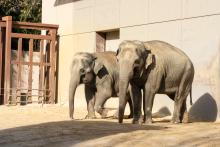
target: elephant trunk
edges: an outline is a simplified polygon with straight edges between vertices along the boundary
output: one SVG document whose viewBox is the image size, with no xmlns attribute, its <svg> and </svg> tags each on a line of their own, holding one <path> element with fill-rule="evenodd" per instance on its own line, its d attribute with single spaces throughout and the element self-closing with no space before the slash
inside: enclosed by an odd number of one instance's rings
<svg viewBox="0 0 220 147">
<path fill-rule="evenodd" d="M 122 123 L 123 122 L 124 112 L 127 100 L 127 95 L 129 82 L 132 76 L 133 72 L 133 70 L 131 70 L 129 73 L 128 69 L 132 69 L 132 68 L 131 66 L 130 68 L 126 66 L 120 66 L 119 83 L 119 114 L 118 119 L 119 117 L 119 123 Z M 131 65 L 127 63 L 126 63 L 126 65 Z"/>
<path fill-rule="evenodd" d="M 74 107 L 74 101 L 75 93 L 76 89 L 80 82 L 80 76 L 76 76 L 78 75 L 76 74 L 71 73 L 71 78 L 69 86 L 69 116 L 72 120 L 73 119 Z"/>
</svg>

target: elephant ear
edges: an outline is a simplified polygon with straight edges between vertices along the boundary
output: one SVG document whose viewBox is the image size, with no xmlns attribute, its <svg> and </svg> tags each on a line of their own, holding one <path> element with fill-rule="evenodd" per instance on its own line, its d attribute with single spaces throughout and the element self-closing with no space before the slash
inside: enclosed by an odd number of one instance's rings
<svg viewBox="0 0 220 147">
<path fill-rule="evenodd" d="M 104 67 L 103 63 L 102 63 L 96 59 L 94 64 L 94 68 L 93 69 L 95 74 L 97 75 L 100 70 Z"/>
<path fill-rule="evenodd" d="M 146 59 L 146 63 L 145 67 L 147 70 L 150 66 L 151 65 L 155 62 L 154 55 L 150 53 L 149 53 Z"/>
</svg>

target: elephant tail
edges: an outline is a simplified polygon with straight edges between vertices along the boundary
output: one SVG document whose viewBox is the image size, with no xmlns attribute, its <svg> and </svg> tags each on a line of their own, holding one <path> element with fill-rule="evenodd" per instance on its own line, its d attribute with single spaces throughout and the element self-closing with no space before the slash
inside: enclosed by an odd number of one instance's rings
<svg viewBox="0 0 220 147">
<path fill-rule="evenodd" d="M 190 105 L 193 105 L 192 98 L 192 88 L 191 86 L 190 93 Z"/>
</svg>

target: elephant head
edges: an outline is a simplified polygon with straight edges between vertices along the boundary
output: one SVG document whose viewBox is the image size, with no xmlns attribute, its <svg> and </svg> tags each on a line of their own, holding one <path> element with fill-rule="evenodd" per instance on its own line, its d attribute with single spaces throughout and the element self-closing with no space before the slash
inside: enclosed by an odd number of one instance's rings
<svg viewBox="0 0 220 147">
<path fill-rule="evenodd" d="M 97 59 L 94 54 L 88 53 L 76 53 L 73 58 L 72 64 L 71 67 L 71 77 L 69 87 L 69 115 L 73 120 L 74 106 L 74 98 L 76 89 L 79 84 L 92 84 L 95 82 L 95 78 L 99 71 L 102 69 L 103 65 L 101 62 L 97 61 Z"/>
<path fill-rule="evenodd" d="M 140 78 L 145 69 L 147 69 L 153 62 L 152 55 L 150 51 L 151 50 L 146 49 L 146 48 L 143 42 L 139 41 L 123 41 L 119 46 L 119 48 L 117 52 L 117 57 L 119 64 L 119 68 L 120 72 L 119 77 L 119 123 L 122 123 L 124 112 L 126 101 L 125 99 L 128 88 L 129 83 L 132 79 L 136 79 Z"/>
</svg>

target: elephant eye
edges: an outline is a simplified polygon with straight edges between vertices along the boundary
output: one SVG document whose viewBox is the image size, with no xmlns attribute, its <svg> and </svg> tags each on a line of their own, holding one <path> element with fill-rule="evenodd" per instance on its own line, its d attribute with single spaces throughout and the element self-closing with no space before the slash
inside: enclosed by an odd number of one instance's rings
<svg viewBox="0 0 220 147">
<path fill-rule="evenodd" d="M 80 73 L 83 74 L 85 74 L 85 70 L 84 69 L 80 69 Z"/>
<path fill-rule="evenodd" d="M 136 59 L 134 63 L 136 64 L 140 64 L 140 60 L 137 59 L 137 61 Z"/>
</svg>

